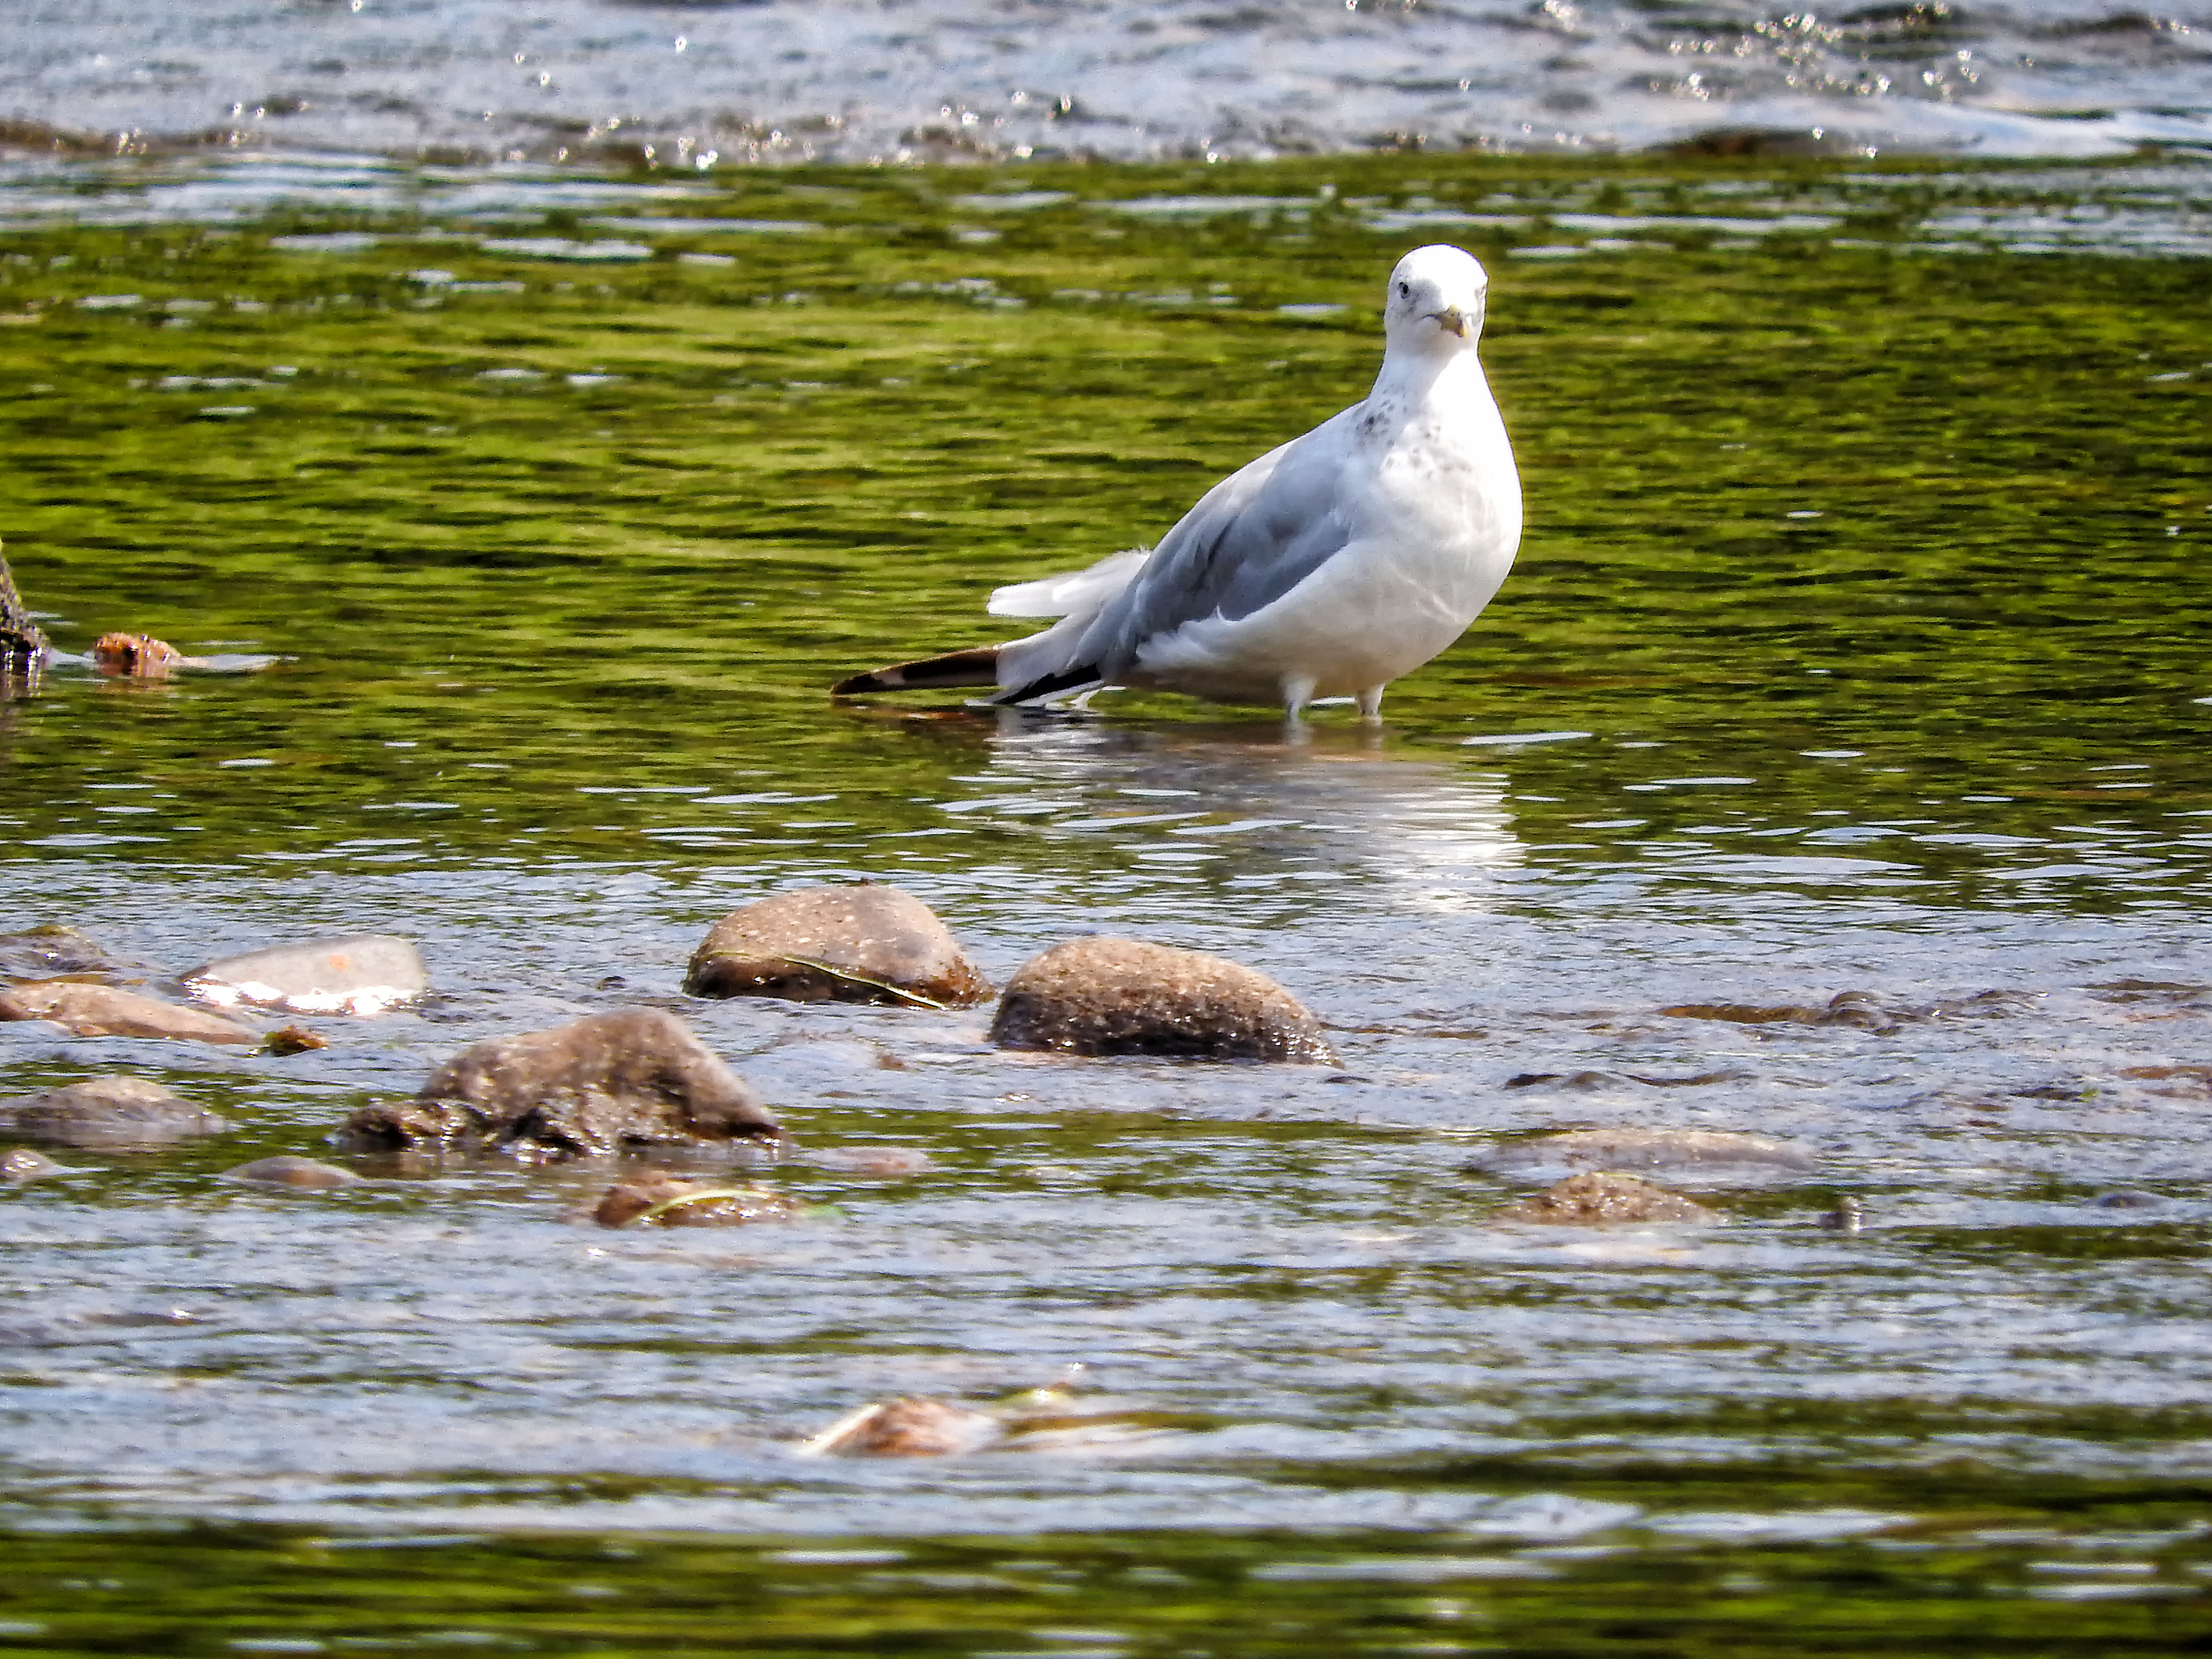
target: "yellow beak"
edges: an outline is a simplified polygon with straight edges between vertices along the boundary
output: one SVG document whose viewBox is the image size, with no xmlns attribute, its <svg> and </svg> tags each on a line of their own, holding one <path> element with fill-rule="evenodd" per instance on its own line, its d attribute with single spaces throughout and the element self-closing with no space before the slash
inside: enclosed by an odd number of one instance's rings
<svg viewBox="0 0 2212 1659">
<path fill-rule="evenodd" d="M 1458 307 L 1448 307 L 1433 315 L 1443 329 L 1463 339 L 1468 337 L 1468 318 Z"/>
</svg>

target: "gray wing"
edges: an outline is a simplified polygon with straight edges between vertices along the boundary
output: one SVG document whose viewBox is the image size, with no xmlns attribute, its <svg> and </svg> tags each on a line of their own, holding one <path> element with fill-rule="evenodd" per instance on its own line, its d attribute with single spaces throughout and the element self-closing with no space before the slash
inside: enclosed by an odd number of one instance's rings
<svg viewBox="0 0 2212 1659">
<path fill-rule="evenodd" d="M 1289 592 L 1348 543 L 1352 529 L 1340 511 L 1340 480 L 1358 404 L 1264 456 L 1216 485 L 1164 537 L 1137 576 L 1087 629 L 1072 659 L 1076 665 L 1095 665 L 1099 678 L 1109 680 L 1127 670 L 1145 641 L 1196 620 L 1218 616 L 1232 621 L 1251 614 Z"/>
</svg>

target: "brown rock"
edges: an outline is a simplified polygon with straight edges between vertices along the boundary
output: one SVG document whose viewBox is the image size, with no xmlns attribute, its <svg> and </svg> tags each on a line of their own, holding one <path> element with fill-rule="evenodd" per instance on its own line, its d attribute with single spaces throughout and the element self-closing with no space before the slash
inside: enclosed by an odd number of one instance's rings
<svg viewBox="0 0 2212 1659">
<path fill-rule="evenodd" d="M 1003 1426 L 993 1417 L 932 1397 L 902 1397 L 860 1407 L 804 1443 L 799 1449 L 805 1455 L 853 1456 L 919 1456 L 955 1455 L 976 1449 L 1001 1437 Z"/>
<path fill-rule="evenodd" d="M 864 884 L 813 888 L 778 894 L 735 911 L 714 926 L 690 960 L 684 988 L 692 994 L 714 997 L 761 995 L 803 1001 L 877 1002 L 964 1006 L 989 996 L 990 986 L 964 956 L 942 921 L 921 902 L 895 886 Z"/>
<path fill-rule="evenodd" d="M 96 639 L 89 653 L 100 672 L 118 677 L 166 678 L 172 670 L 185 660 L 183 653 L 167 642 L 146 635 L 112 631 Z"/>
<path fill-rule="evenodd" d="M 363 1178 L 352 1170 L 305 1157 L 280 1155 L 253 1161 L 223 1172 L 224 1178 L 260 1184 L 275 1185 L 306 1190 L 329 1190 L 359 1183 Z"/>
<path fill-rule="evenodd" d="M 608 1188 L 591 1213 L 601 1225 L 720 1226 L 799 1219 L 802 1206 L 787 1194 L 766 1187 L 684 1178 L 662 1171 L 650 1171 L 624 1180 Z"/>
<path fill-rule="evenodd" d="M 327 1040 L 306 1027 L 295 1024 L 285 1026 L 269 1033 L 264 1040 L 264 1051 L 272 1055 L 281 1057 L 327 1048 Z"/>
<path fill-rule="evenodd" d="M 1006 987 L 989 1036 L 1000 1047 L 1087 1054 L 1143 1054 L 1334 1064 L 1334 1054 L 1315 1018 L 1283 988 L 1257 971 L 1217 957 L 1137 940 L 1096 936 L 1057 945 L 1025 963 Z"/>
<path fill-rule="evenodd" d="M 0 1157 L 0 1182 L 10 1185 L 21 1185 L 63 1173 L 64 1166 L 30 1148 L 12 1148 Z"/>
<path fill-rule="evenodd" d="M 118 1074 L 94 1078 L 0 1103 L 0 1127 L 33 1138 L 82 1147 L 121 1147 L 159 1144 L 226 1130 L 228 1121 L 149 1079 Z"/>
<path fill-rule="evenodd" d="M 52 980 L 16 984 L 0 994 L 0 1020 L 48 1019 L 62 1024 L 76 1035 L 184 1039 L 221 1043 L 255 1044 L 262 1041 L 258 1031 L 204 1011 L 162 1002 L 149 997 L 104 985 Z"/>
<path fill-rule="evenodd" d="M 1630 1176 L 1607 1171 L 1589 1171 L 1572 1176 L 1535 1196 L 1498 1212 L 1497 1220 L 1552 1224 L 1601 1225 L 1661 1222 L 1704 1224 L 1720 1220 L 1719 1214 L 1690 1200 Z"/>
<path fill-rule="evenodd" d="M 739 1077 L 673 1017 L 659 1010 L 632 1009 L 592 1016 L 552 1030 L 481 1042 L 439 1068 L 412 1102 L 381 1103 L 355 1113 L 339 1132 L 340 1143 L 360 1150 L 438 1149 L 507 1152 L 548 1160 L 602 1154 L 630 1146 L 720 1144 L 740 1139 L 781 1139 L 777 1119 Z"/>
</svg>

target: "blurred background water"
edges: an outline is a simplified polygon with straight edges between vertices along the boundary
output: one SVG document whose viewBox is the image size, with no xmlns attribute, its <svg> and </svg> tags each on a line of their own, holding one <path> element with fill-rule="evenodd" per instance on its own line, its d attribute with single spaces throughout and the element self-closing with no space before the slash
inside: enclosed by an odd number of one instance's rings
<svg viewBox="0 0 2212 1659">
<path fill-rule="evenodd" d="M 1370 148 L 1637 150 L 1675 144 L 2058 156 L 2116 154 L 2141 143 L 2212 143 L 2212 13 L 2203 0 L 2165 0 L 2154 10 L 2110 0 L 1894 0 L 1820 10 L 1766 0 L 1311 0 L 1264 5 L 1226 0 L 19 0 L 0 21 L 0 133 L 24 144 L 82 150 L 270 146 L 471 160 L 633 157 L 684 170 L 763 159 L 838 160 L 1261 157 Z"/>
</svg>

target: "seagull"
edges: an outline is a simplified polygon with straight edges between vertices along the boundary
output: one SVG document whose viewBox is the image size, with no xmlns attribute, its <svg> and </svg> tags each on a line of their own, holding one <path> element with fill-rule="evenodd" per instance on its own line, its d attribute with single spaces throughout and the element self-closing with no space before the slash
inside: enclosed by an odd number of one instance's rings
<svg viewBox="0 0 2212 1659">
<path fill-rule="evenodd" d="M 1354 697 L 1363 720 L 1376 722 L 1386 685 L 1438 654 L 1457 639 L 1503 584 L 1516 550 L 1523 517 L 1518 477 L 1509 439 L 1477 355 L 1488 281 L 1481 264 L 1462 249 L 1437 244 L 1411 251 L 1394 268 L 1385 298 L 1383 362 L 1369 397 L 1216 483 L 1153 548 L 1122 550 L 1083 570 L 996 589 L 987 607 L 994 617 L 1060 619 L 1047 629 L 1005 644 L 972 647 L 850 677 L 831 689 L 840 697 L 913 689 L 995 685 L 989 705 L 1050 703 L 1117 687 L 1160 688 L 1224 702 L 1279 703 L 1294 723 L 1316 697 Z"/>
</svg>

